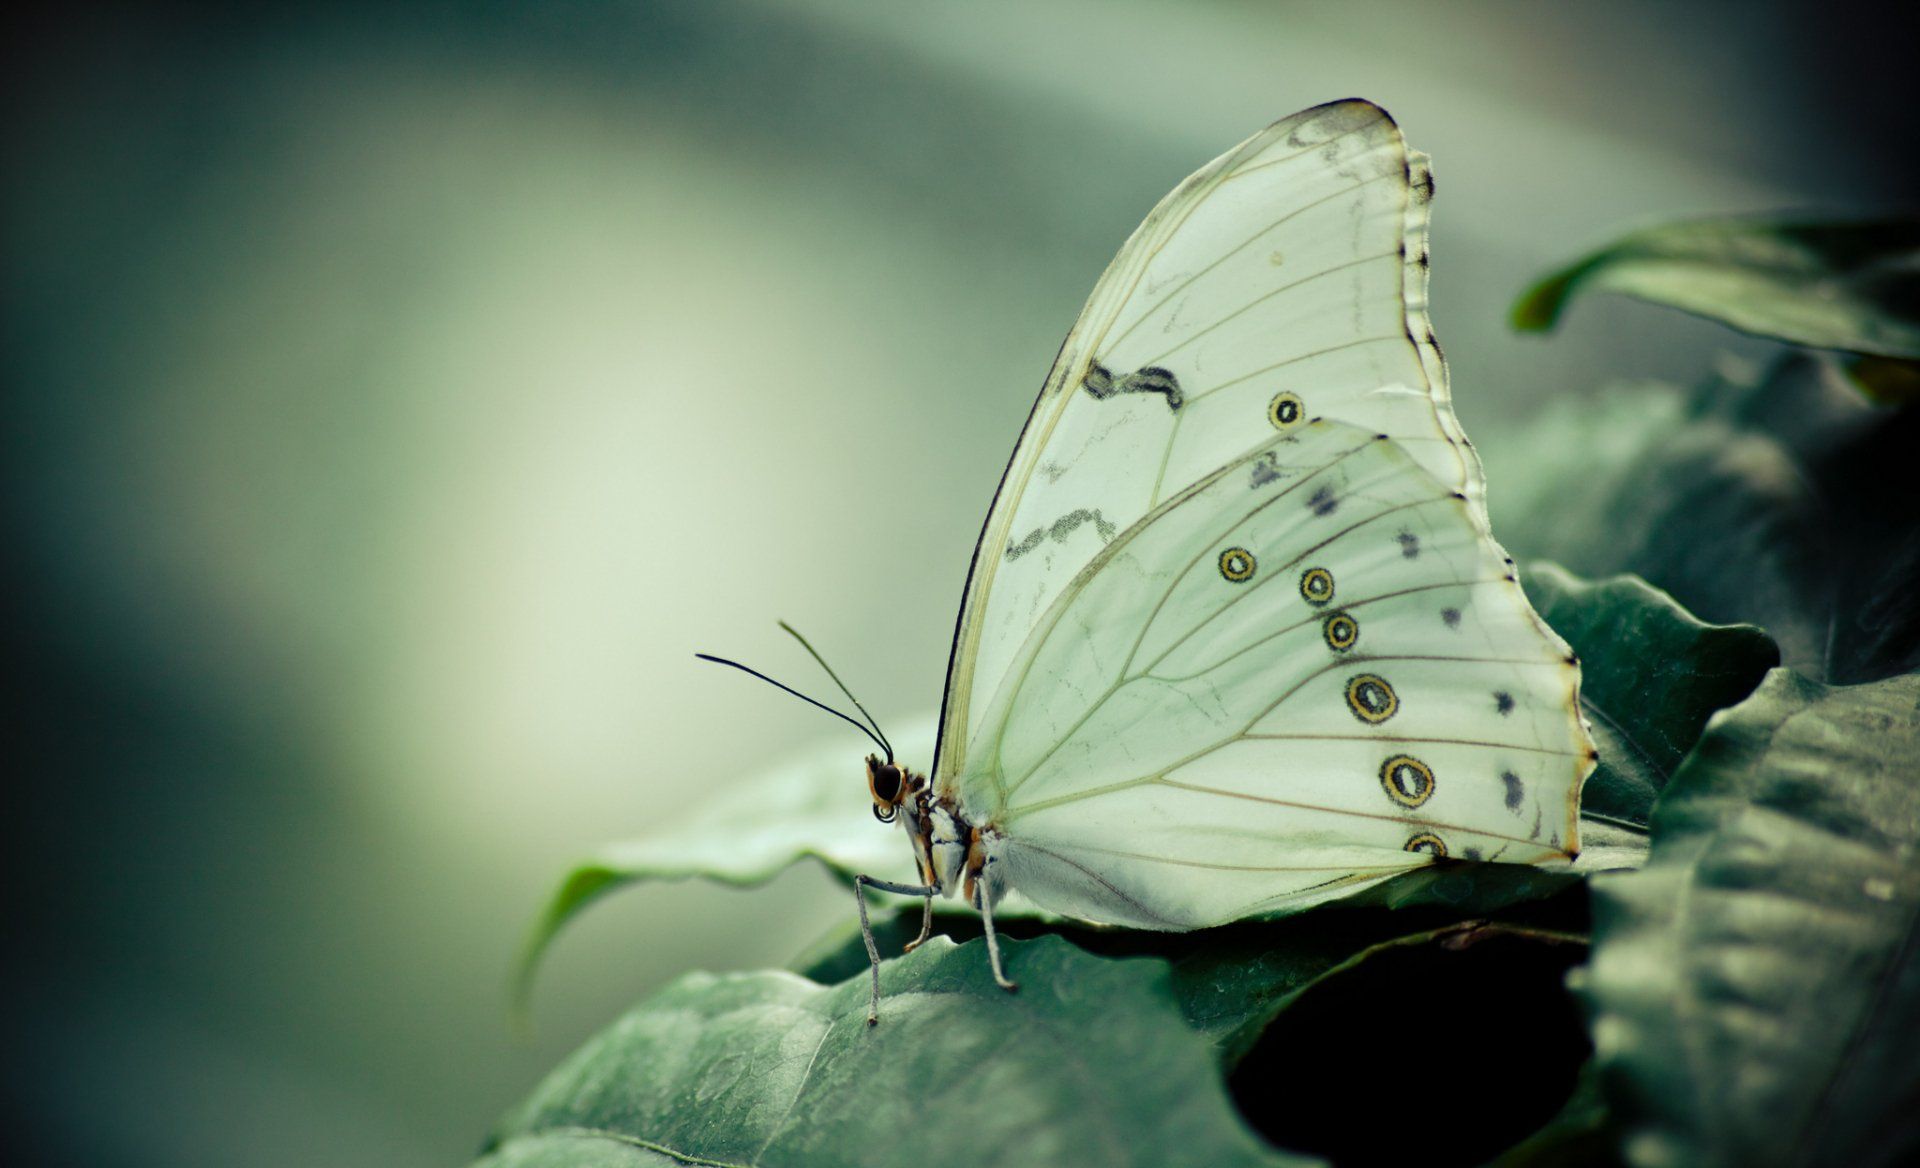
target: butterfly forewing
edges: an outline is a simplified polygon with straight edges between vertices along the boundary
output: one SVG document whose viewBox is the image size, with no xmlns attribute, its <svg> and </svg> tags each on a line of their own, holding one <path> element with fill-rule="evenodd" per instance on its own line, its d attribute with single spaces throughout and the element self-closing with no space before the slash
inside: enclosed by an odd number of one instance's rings
<svg viewBox="0 0 1920 1168">
<path fill-rule="evenodd" d="M 1026 635 L 1066 582 L 1121 530 L 1222 464 L 1313 416 L 1347 420 L 1401 440 L 1417 463 L 1479 507 L 1479 471 L 1450 414 L 1425 318 L 1426 169 L 1382 110 L 1352 100 L 1317 108 L 1271 126 L 1205 167 L 1154 209 L 1104 275 L 1062 352 L 1014 454 L 976 554 L 949 677 L 938 772 L 958 774 L 968 735 Z"/>
</svg>

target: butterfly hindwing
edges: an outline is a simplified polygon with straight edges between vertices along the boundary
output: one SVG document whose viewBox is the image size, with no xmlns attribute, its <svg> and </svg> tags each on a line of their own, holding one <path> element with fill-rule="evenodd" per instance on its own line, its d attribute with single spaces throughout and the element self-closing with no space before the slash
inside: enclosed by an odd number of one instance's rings
<svg viewBox="0 0 1920 1168">
<path fill-rule="evenodd" d="M 1558 647 L 1532 634 L 1532 616 L 1505 560 L 1479 534 L 1462 501 L 1391 441 L 1339 423 L 1317 421 L 1216 472 L 1110 543 L 1043 618 L 989 709 L 967 797 L 1004 831 L 1009 880 L 1057 910 L 1115 923 L 1190 928 L 1330 895 L 1351 877 L 1376 878 L 1444 854 L 1533 861 L 1564 852 L 1571 842 L 1572 789 L 1586 765 L 1572 700 L 1578 672 Z M 1104 884 L 1061 880 L 1075 867 L 1099 874 Z M 1022 867 L 1069 865 L 1036 883 Z"/>
</svg>

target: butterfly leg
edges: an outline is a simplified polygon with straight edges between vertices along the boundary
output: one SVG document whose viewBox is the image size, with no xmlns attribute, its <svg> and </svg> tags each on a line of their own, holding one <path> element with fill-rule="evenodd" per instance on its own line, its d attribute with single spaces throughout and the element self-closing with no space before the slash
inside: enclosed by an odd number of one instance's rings
<svg viewBox="0 0 1920 1168">
<path fill-rule="evenodd" d="M 930 938 L 932 926 L 932 912 L 933 896 L 930 892 L 924 899 L 922 927 L 918 936 L 903 947 L 902 953 L 909 953 Z"/>
<path fill-rule="evenodd" d="M 869 1014 L 867 1020 L 869 1026 L 877 1025 L 880 995 L 879 974 L 881 960 L 871 926 L 866 899 L 866 889 L 870 887 L 891 893 L 926 897 L 930 914 L 931 897 L 939 890 L 935 886 L 901 884 L 877 879 L 863 874 L 855 875 L 854 883 L 863 939 L 871 964 L 871 989 Z"/>
<path fill-rule="evenodd" d="M 983 880 L 975 885 L 974 905 L 981 913 L 992 973 L 998 985 L 1011 992 L 1017 989 L 1017 984 L 1008 979 L 1004 973 L 992 913 L 992 897 L 986 894 Z"/>
</svg>

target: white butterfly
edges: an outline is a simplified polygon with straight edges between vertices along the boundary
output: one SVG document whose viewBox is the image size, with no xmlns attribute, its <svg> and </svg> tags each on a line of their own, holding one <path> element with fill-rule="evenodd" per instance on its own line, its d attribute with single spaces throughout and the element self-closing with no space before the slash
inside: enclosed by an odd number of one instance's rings
<svg viewBox="0 0 1920 1168">
<path fill-rule="evenodd" d="M 1056 361 L 1009 462 L 974 555 L 951 656 L 932 780 L 871 755 L 867 771 L 876 817 L 902 824 L 918 860 L 921 885 L 857 878 L 878 1014 L 878 955 L 867 920 L 865 888 L 926 897 L 925 940 L 933 895 L 961 896 L 981 911 L 995 976 L 1006 987 L 991 916 L 1009 889 L 1058 914 L 1144 929 L 1189 930 L 1323 901 L 1442 857 L 1529 863 L 1567 862 L 1577 851 L 1578 794 L 1597 757 L 1578 710 L 1578 662 L 1531 608 L 1487 523 L 1482 469 L 1454 414 L 1426 310 L 1429 167 L 1380 108 L 1352 99 L 1309 109 L 1258 133 L 1191 176 L 1154 209 L 1103 275 Z"/>
</svg>

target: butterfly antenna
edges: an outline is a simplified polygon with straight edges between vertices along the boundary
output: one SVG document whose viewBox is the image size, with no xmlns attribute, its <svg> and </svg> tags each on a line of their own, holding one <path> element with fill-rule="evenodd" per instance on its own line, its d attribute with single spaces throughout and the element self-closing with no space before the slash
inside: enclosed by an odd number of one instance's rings
<svg viewBox="0 0 1920 1168">
<path fill-rule="evenodd" d="M 778 622 L 780 628 L 793 637 L 813 658 L 866 719 L 874 734 L 883 745 L 889 762 L 893 762 L 893 750 L 877 722 L 806 639 L 788 623 L 783 620 Z"/>
<path fill-rule="evenodd" d="M 888 762 L 893 761 L 891 748 L 882 737 L 864 723 L 739 662 L 704 653 L 695 653 L 698 659 L 729 666 L 747 673 L 846 721 L 858 728 L 887 752 Z"/>
</svg>

